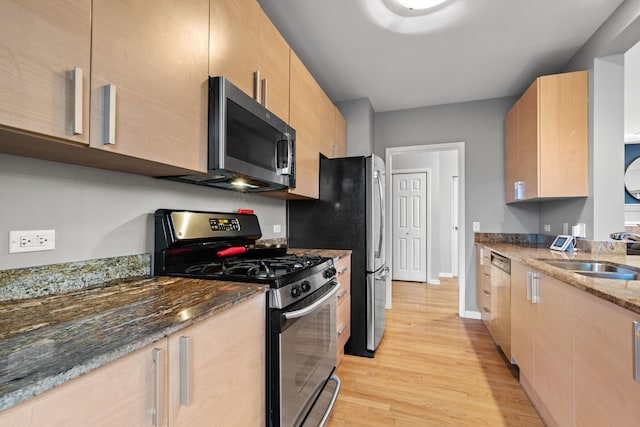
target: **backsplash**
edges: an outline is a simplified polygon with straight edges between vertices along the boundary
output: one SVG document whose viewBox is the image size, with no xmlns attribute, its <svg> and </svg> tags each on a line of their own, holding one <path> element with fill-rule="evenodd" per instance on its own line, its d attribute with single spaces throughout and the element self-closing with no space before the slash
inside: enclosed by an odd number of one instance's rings
<svg viewBox="0 0 640 427">
<path fill-rule="evenodd" d="M 496 233 L 474 233 L 474 241 L 477 243 L 508 243 L 531 246 L 544 247 L 549 247 L 552 243 L 556 236 L 537 234 Z M 626 243 L 619 241 L 593 241 L 580 238 L 576 238 L 576 246 L 578 251 L 595 254 L 610 255 L 626 255 Z"/>
<path fill-rule="evenodd" d="M 4 300 L 32 298 L 46 295 L 57 294 L 100 285 L 105 286 L 116 279 L 120 283 L 125 279 L 134 279 L 147 278 L 151 276 L 151 254 L 146 254 L 125 256 L 57 264 L 0 271 L 0 301 Z"/>
</svg>

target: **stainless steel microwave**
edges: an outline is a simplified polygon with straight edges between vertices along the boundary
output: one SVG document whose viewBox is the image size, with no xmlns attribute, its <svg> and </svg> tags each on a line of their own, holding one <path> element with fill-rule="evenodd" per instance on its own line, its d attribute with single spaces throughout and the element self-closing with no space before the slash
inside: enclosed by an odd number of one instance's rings
<svg viewBox="0 0 640 427">
<path fill-rule="evenodd" d="M 246 192 L 255 192 L 279 190 L 295 187 L 295 130 L 286 123 L 223 77 L 209 77 L 208 155 L 208 173 L 200 174 L 166 177 L 173 180 Z"/>
</svg>

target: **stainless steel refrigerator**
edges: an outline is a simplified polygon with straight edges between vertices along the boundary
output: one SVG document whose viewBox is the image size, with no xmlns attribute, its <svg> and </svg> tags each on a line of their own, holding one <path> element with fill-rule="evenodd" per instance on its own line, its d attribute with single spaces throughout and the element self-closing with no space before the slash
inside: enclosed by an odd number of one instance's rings
<svg viewBox="0 0 640 427">
<path fill-rule="evenodd" d="M 384 238 L 384 209 L 385 179 L 384 162 L 379 156 L 373 156 L 330 159 L 323 158 L 320 162 L 319 200 L 288 200 L 288 224 L 289 246 L 295 248 L 352 249 L 351 282 L 351 336 L 345 347 L 345 353 L 360 356 L 373 357 L 383 335 L 385 323 L 386 279 L 389 271 L 386 265 Z"/>
</svg>

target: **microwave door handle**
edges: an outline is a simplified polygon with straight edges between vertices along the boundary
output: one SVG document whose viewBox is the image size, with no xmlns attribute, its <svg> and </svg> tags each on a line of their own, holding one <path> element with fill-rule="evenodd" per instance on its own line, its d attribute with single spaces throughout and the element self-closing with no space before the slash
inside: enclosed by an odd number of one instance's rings
<svg viewBox="0 0 640 427">
<path fill-rule="evenodd" d="M 276 170 L 279 175 L 291 175 L 292 169 L 291 170 L 292 162 L 293 141 L 289 133 L 284 133 L 283 135 L 284 139 L 281 139 L 276 145 L 275 155 L 276 159 Z M 287 146 L 287 161 L 286 166 L 282 167 L 278 164 L 280 159 L 280 152 L 281 142 L 286 140 Z"/>
</svg>

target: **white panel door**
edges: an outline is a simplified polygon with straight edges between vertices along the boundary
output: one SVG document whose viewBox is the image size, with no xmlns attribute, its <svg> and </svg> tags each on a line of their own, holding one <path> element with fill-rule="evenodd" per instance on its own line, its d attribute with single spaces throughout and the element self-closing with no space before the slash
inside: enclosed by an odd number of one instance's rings
<svg viewBox="0 0 640 427">
<path fill-rule="evenodd" d="M 427 173 L 408 173 L 406 174 L 393 174 L 393 227 L 392 231 L 393 247 L 393 280 L 427 282 L 427 256 L 426 251 L 427 243 L 426 189 Z"/>
</svg>

